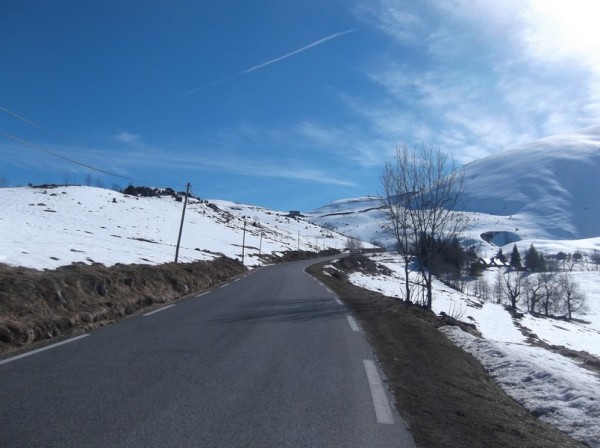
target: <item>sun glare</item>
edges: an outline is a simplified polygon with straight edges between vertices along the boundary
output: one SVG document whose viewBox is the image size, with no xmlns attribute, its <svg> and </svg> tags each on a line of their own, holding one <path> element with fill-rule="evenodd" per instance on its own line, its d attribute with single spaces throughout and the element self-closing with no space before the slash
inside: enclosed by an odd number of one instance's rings
<svg viewBox="0 0 600 448">
<path fill-rule="evenodd" d="M 598 52 L 600 48 L 600 1 L 596 0 L 531 0 L 532 14 L 534 19 L 543 31 L 543 38 L 552 41 L 551 45 L 557 51 L 573 54 L 579 54 L 589 57 L 598 57 L 591 52 Z"/>
</svg>

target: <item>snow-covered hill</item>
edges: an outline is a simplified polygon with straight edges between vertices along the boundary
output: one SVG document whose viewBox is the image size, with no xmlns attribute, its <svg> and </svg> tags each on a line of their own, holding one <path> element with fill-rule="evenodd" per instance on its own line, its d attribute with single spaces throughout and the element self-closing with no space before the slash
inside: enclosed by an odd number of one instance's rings
<svg viewBox="0 0 600 448">
<path fill-rule="evenodd" d="M 465 167 L 465 187 L 463 209 L 470 215 L 469 223 L 463 237 L 467 244 L 479 246 L 482 255 L 492 254 L 500 247 L 510 250 L 514 243 L 525 250 L 532 243 L 546 252 L 580 252 L 589 254 L 600 249 L 600 202 L 598 195 L 600 191 L 600 125 L 566 135 L 546 138 L 472 162 Z M 366 241 L 378 241 L 390 245 L 394 242 L 380 227 L 384 221 L 380 199 L 375 196 L 340 200 L 307 214 L 313 222 L 333 228 Z"/>
<path fill-rule="evenodd" d="M 468 227 L 462 236 L 465 244 L 477 246 L 481 257 L 494 257 L 500 247 L 508 255 L 515 243 L 522 254 L 532 243 L 543 254 L 572 253 L 592 254 L 600 248 L 600 125 L 567 135 L 547 138 L 478 160 L 465 167 L 465 200 L 463 208 L 470 217 Z M 476 325 L 484 338 L 478 339 L 455 328 L 444 329 L 450 338 L 478 358 L 507 392 L 537 415 L 590 446 L 600 446 L 598 394 L 600 383 L 597 375 L 582 368 L 578 362 L 539 347 L 531 346 L 528 338 L 533 336 L 543 343 L 589 353 L 596 357 L 600 357 L 600 273 L 592 263 L 583 263 L 572 268 L 570 274 L 586 299 L 587 310 L 582 310 L 573 321 L 544 318 L 526 313 L 526 307 L 521 303 L 522 318 L 516 319 L 500 304 L 479 299 L 476 294 L 460 293 L 436 281 L 434 294 L 433 309 L 436 313 L 444 312 Z M 312 221 L 368 241 L 379 240 L 391 247 L 393 240 L 381 230 L 381 223 L 385 222 L 378 197 L 368 197 L 338 201 L 309 213 Z M 399 257 L 386 254 L 372 256 L 374 260 L 389 268 L 393 275 L 355 273 L 350 276 L 350 282 L 391 296 L 402 297 L 403 264 Z M 491 289 L 498 274 L 503 268 L 497 267 L 484 272 L 481 282 Z"/>
<path fill-rule="evenodd" d="M 111 190 L 80 186 L 50 188 L 0 188 L 0 263 L 41 269 L 52 268 L 76 262 L 99 262 L 108 266 L 118 263 L 144 263 L 155 264 L 173 261 L 180 223 L 183 204 L 170 196 L 156 197 L 140 197 L 128 196 Z M 241 260 L 245 220 L 246 226 L 244 261 L 246 265 L 259 265 L 258 254 L 273 253 L 296 249 L 313 251 L 331 248 L 343 249 L 348 238 L 309 223 L 299 217 L 290 217 L 287 212 L 281 212 L 223 201 L 201 201 L 190 199 L 186 212 L 179 256 L 180 261 L 211 259 L 220 253 Z"/>
<path fill-rule="evenodd" d="M 342 233 L 366 242 L 373 242 L 378 241 L 383 242 L 389 239 L 387 235 L 381 230 L 381 224 L 383 217 L 381 210 L 381 201 L 379 197 L 373 196 L 367 196 L 365 197 L 344 199 L 336 201 L 321 207 L 316 210 L 306 213 L 308 219 L 318 225 L 337 230 Z"/>
<path fill-rule="evenodd" d="M 465 167 L 465 210 L 499 216 L 512 216 L 531 223 L 536 223 L 540 237 L 548 239 L 579 239 L 600 237 L 600 202 L 597 197 L 600 190 L 600 125 L 570 134 L 546 138 L 472 162 Z"/>
</svg>

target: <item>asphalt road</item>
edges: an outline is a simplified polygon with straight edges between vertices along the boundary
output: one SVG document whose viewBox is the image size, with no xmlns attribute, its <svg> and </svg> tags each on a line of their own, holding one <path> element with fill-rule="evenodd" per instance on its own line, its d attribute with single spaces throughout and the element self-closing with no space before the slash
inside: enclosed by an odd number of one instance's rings
<svg viewBox="0 0 600 448">
<path fill-rule="evenodd" d="M 297 262 L 263 268 L 204 295 L 188 299 L 148 315 L 140 315 L 93 331 L 87 336 L 20 358 L 0 361 L 0 447 L 15 447 L 411 447 L 413 443 L 404 423 L 395 411 L 389 411 L 387 392 L 377 383 L 379 376 L 371 350 L 344 306 L 338 303 L 333 295 L 303 270 L 311 262 Z"/>
</svg>

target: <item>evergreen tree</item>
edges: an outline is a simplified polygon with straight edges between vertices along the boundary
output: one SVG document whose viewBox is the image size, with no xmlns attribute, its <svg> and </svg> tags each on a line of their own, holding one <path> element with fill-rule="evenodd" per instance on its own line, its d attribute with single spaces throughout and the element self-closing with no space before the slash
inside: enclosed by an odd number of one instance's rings
<svg viewBox="0 0 600 448">
<path fill-rule="evenodd" d="M 544 254 L 539 254 L 539 261 L 537 269 L 538 272 L 547 272 L 548 270 L 546 261 L 543 255 Z"/>
<path fill-rule="evenodd" d="M 466 258 L 465 263 L 466 267 L 470 267 L 473 263 L 477 263 L 479 261 L 479 257 L 476 250 L 475 246 L 470 246 L 467 250 L 465 256 Z"/>
<path fill-rule="evenodd" d="M 525 265 L 526 269 L 535 272 L 539 272 L 545 270 L 545 261 L 535 248 L 533 244 L 531 244 L 525 255 Z"/>
<path fill-rule="evenodd" d="M 522 268 L 521 256 L 516 245 L 516 243 L 513 247 L 510 259 L 510 267 L 516 270 L 517 270 Z"/>
<path fill-rule="evenodd" d="M 500 261 L 501 263 L 505 263 L 507 262 L 507 258 L 503 253 L 502 249 L 500 248 L 497 253 L 496 255 L 496 259 Z"/>
</svg>

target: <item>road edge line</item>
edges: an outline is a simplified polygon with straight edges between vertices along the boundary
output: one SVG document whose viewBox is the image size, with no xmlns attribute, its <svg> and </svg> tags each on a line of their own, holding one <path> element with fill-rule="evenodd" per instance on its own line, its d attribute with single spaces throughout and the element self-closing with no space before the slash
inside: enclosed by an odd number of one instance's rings
<svg viewBox="0 0 600 448">
<path fill-rule="evenodd" d="M 377 420 L 379 424 L 394 424 L 393 416 L 389 402 L 387 398 L 383 384 L 374 361 L 370 360 L 363 360 L 364 365 L 371 392 Z"/>
<path fill-rule="evenodd" d="M 6 364 L 29 356 L 48 350 L 79 340 L 86 337 L 91 335 L 89 333 L 78 336 L 44 347 L 37 349 L 9 358 L 0 361 L 0 365 Z"/>
</svg>

